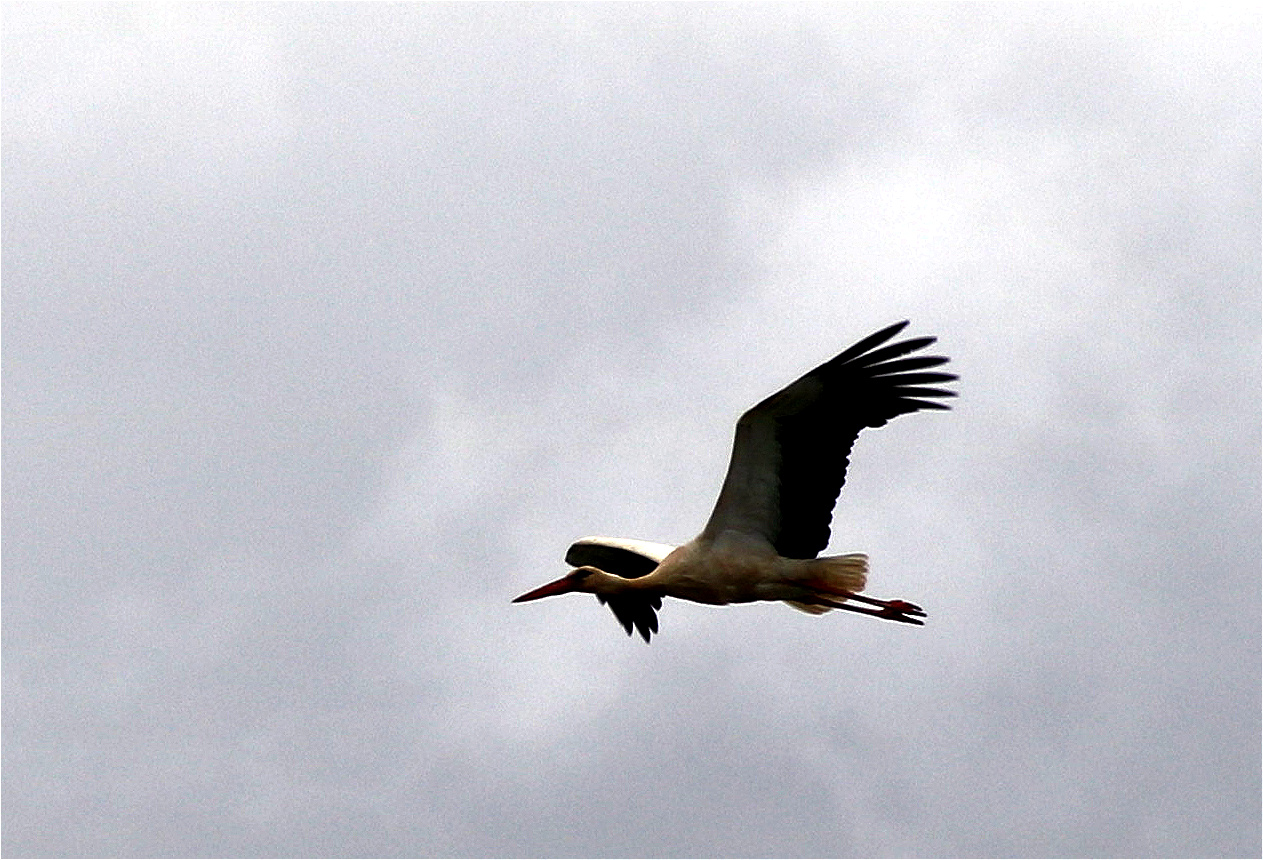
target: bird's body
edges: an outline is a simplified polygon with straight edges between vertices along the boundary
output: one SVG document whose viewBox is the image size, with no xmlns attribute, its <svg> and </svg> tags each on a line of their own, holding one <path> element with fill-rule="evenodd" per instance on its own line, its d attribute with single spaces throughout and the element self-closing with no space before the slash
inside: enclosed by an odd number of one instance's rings
<svg viewBox="0 0 1263 860">
<path fill-rule="evenodd" d="M 900 357 L 933 343 L 933 338 L 920 338 L 878 347 L 908 325 L 905 321 L 871 335 L 747 411 L 738 422 L 731 463 L 712 516 L 699 537 L 679 547 L 624 539 L 586 538 L 573 543 L 565 559 L 576 568 L 563 578 L 516 598 L 515 603 L 573 591 L 591 592 L 609 606 L 629 634 L 635 629 L 648 641 L 657 628 L 656 612 L 665 596 L 716 605 L 764 600 L 781 601 L 816 615 L 836 608 L 919 625 L 925 613 L 915 605 L 900 600 L 880 600 L 860 594 L 866 584 L 867 558 L 861 553 L 817 558 L 828 542 L 833 507 L 844 479 L 851 447 L 861 428 L 880 426 L 901 413 L 948 407 L 929 398 L 954 397 L 954 392 L 921 386 L 956 379 L 955 375 L 923 370 L 948 361 L 938 356 Z"/>
<path fill-rule="evenodd" d="M 785 599 L 778 596 L 762 596 L 762 587 L 779 584 L 797 562 L 779 557 L 773 549 L 739 533 L 727 533 L 714 540 L 699 538 L 675 549 L 649 574 L 636 578 L 626 578 L 602 571 L 597 581 L 603 582 L 605 594 L 655 593 L 706 604 L 721 605 L 765 599 Z"/>
<path fill-rule="evenodd" d="M 794 600 L 803 596 L 801 588 L 795 582 L 812 576 L 814 570 L 826 563 L 823 559 L 803 560 L 780 557 L 770 545 L 754 536 L 735 532 L 725 532 L 713 538 L 700 537 L 675 549 L 650 573 L 640 578 L 626 578 L 608 574 L 607 588 L 609 593 L 631 593 L 648 591 L 705 604 L 720 605 L 767 600 Z"/>
</svg>

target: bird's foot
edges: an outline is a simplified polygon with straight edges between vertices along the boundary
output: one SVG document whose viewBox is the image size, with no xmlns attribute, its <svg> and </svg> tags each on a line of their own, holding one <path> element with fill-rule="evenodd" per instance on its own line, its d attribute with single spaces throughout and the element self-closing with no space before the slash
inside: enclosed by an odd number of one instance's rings
<svg viewBox="0 0 1263 860">
<path fill-rule="evenodd" d="M 926 617 L 926 613 L 921 607 L 906 601 L 896 599 L 894 600 L 884 601 L 885 605 L 884 609 L 887 613 L 891 613 L 895 615 L 906 615 L 922 617 Z"/>
<path fill-rule="evenodd" d="M 919 625 L 923 625 L 921 618 L 927 617 L 925 612 L 919 606 L 900 600 L 885 601 L 885 607 L 879 611 L 879 616 L 886 619 Z"/>
<path fill-rule="evenodd" d="M 910 602 L 898 599 L 884 600 L 874 598 L 861 594 L 851 594 L 848 599 L 879 607 L 879 616 L 893 620 L 907 620 L 902 616 L 926 617 L 925 611 L 919 606 Z"/>
</svg>

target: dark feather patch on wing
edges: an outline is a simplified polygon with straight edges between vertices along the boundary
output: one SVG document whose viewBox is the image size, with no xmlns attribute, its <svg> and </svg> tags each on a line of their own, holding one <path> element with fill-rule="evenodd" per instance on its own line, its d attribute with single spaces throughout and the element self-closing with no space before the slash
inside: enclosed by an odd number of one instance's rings
<svg viewBox="0 0 1263 860">
<path fill-rule="evenodd" d="M 907 356 L 936 342 L 931 336 L 886 344 L 909 324 L 905 320 L 868 336 L 747 411 L 738 423 L 730 471 L 705 535 L 727 528 L 759 528 L 782 557 L 812 559 L 828 545 L 833 508 L 844 481 L 853 444 L 862 428 L 883 426 L 893 417 L 925 409 L 948 409 L 936 399 L 956 396 L 953 391 L 928 386 L 957 379 L 954 374 L 925 370 L 948 362 L 941 356 Z"/>
<path fill-rule="evenodd" d="M 603 604 L 607 604 L 630 637 L 634 627 L 642 636 L 646 643 L 650 642 L 651 634 L 658 632 L 658 625 L 656 610 L 661 608 L 661 598 L 653 595 L 623 595 L 613 596 L 597 594 L 598 600 Z"/>
<path fill-rule="evenodd" d="M 750 411 L 756 415 L 765 404 L 772 407 L 780 453 L 779 526 L 771 541 L 781 555 L 791 558 L 813 558 L 828 545 L 833 508 L 846 476 L 850 453 L 861 428 L 884 426 L 891 418 L 923 409 L 949 409 L 947 405 L 927 398 L 955 397 L 955 392 L 922 386 L 926 382 L 947 382 L 956 378 L 954 374 L 914 372 L 945 364 L 949 359 L 937 356 L 901 357 L 935 343 L 934 337 L 920 337 L 880 347 L 908 325 L 905 321 L 875 333 L 802 377 L 820 386 L 820 394 L 800 407 L 777 414 L 775 394 Z"/>
</svg>

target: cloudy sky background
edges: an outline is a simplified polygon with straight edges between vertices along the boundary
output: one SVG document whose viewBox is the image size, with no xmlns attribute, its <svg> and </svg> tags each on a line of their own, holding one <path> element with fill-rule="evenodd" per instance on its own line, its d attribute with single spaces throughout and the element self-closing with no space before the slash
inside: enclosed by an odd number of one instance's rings
<svg viewBox="0 0 1263 860">
<path fill-rule="evenodd" d="M 6 6 L 3 41 L 4 724 L 3 845 L 6 855 L 1090 855 L 1257 856 L 1260 851 L 1260 517 L 1259 22 L 1239 6 L 307 6 L 39 6 Z M 954 412 L 913 416 L 861 436 L 835 520 L 833 551 L 869 551 L 874 594 L 916 600 L 931 613 L 922 630 L 836 613 L 815 619 L 774 603 L 721 609 L 668 602 L 654 644 L 628 639 L 607 610 L 585 595 L 511 606 L 510 597 L 562 574 L 565 546 L 586 533 L 684 542 L 708 517 L 741 410 L 870 331 L 904 317 L 939 341 L 961 378 Z"/>
</svg>

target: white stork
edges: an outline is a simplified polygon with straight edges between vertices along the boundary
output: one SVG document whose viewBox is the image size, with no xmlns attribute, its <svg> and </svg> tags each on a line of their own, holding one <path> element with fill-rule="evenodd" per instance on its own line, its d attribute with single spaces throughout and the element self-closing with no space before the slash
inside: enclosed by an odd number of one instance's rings
<svg viewBox="0 0 1263 860">
<path fill-rule="evenodd" d="M 925 611 L 903 600 L 879 600 L 860 593 L 866 585 L 867 557 L 861 553 L 816 558 L 829 542 L 832 511 L 844 479 L 852 446 L 862 428 L 882 426 L 895 416 L 924 409 L 950 408 L 934 399 L 954 396 L 956 392 L 924 386 L 956 380 L 955 374 L 925 371 L 949 360 L 938 356 L 903 357 L 935 342 L 933 337 L 915 338 L 882 346 L 909 324 L 905 320 L 870 335 L 747 411 L 738 422 L 730 465 L 712 515 L 699 537 L 679 547 L 633 540 L 592 537 L 580 539 L 569 548 L 565 561 L 575 568 L 564 577 L 515 598 L 516 603 L 569 592 L 589 592 L 610 608 L 630 636 L 634 627 L 647 642 L 658 629 L 656 612 L 666 596 L 717 605 L 765 600 L 780 601 L 814 615 L 837 608 L 920 626 Z"/>
</svg>

